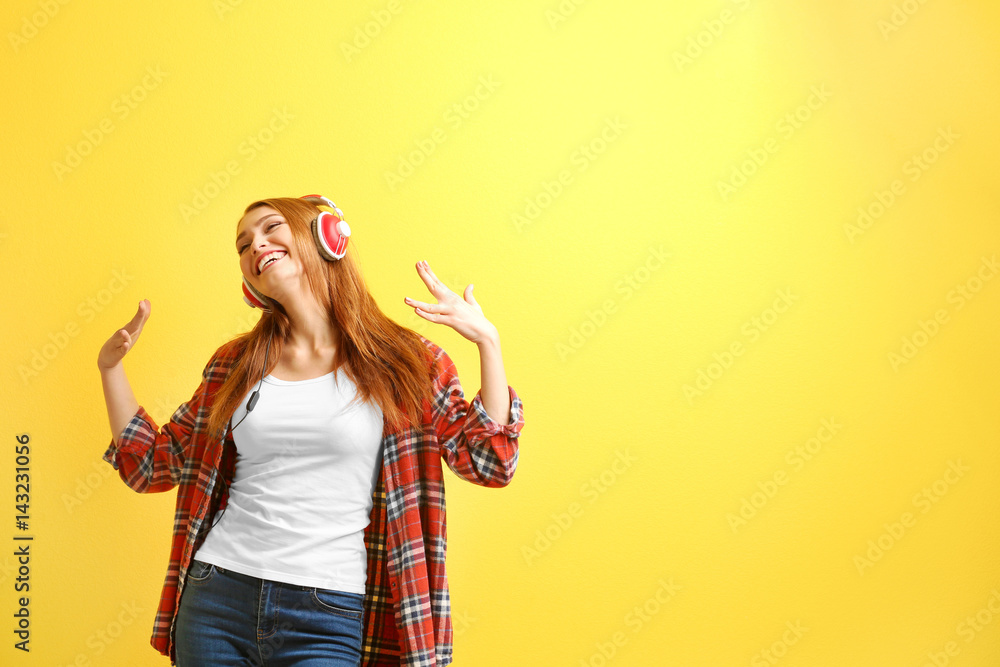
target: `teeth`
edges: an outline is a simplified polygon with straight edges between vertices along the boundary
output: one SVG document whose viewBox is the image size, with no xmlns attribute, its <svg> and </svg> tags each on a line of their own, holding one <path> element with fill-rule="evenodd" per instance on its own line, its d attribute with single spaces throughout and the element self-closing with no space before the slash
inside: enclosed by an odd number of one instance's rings
<svg viewBox="0 0 1000 667">
<path fill-rule="evenodd" d="M 258 265 L 258 273 L 261 273 L 263 269 L 266 265 L 278 260 L 286 254 L 286 253 L 278 251 L 278 252 L 268 255 L 262 263 Z"/>
</svg>

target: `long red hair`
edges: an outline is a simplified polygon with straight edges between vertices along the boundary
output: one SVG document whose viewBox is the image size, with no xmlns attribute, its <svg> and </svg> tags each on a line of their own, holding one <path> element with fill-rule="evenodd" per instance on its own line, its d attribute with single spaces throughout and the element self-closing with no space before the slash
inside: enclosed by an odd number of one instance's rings
<svg viewBox="0 0 1000 667">
<path fill-rule="evenodd" d="M 379 405 L 391 430 L 409 426 L 419 427 L 423 400 L 431 395 L 433 377 L 430 352 L 417 333 L 396 323 L 381 311 L 367 288 L 354 255 L 353 238 L 344 257 L 334 262 L 326 261 L 319 253 L 312 235 L 311 223 L 320 211 L 311 201 L 294 198 L 271 198 L 252 202 L 243 213 L 267 205 L 282 215 L 292 231 L 294 251 L 302 263 L 309 285 L 339 329 L 334 372 L 345 371 L 358 388 L 358 394 L 352 402 L 372 400 Z M 254 328 L 229 340 L 223 345 L 223 354 L 235 354 L 235 362 L 213 402 L 209 415 L 209 432 L 221 432 L 238 406 L 261 377 L 275 367 L 290 330 L 290 319 L 280 303 L 270 300 L 271 311 L 264 311 Z M 263 369 L 266 346 L 272 334 L 267 369 Z"/>
</svg>

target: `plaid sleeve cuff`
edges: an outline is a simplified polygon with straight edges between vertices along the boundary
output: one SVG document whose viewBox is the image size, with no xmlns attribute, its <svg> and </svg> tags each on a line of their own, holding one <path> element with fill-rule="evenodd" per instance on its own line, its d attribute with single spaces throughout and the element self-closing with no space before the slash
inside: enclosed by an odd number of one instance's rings
<svg viewBox="0 0 1000 667">
<path fill-rule="evenodd" d="M 490 437 L 501 433 L 511 439 L 518 437 L 524 422 L 522 403 L 514 389 L 508 385 L 510 404 L 509 418 L 507 424 L 501 424 L 489 416 L 482 402 L 481 389 L 477 392 L 470 405 L 471 409 L 467 435 L 471 438 L 481 437 Z"/>
<path fill-rule="evenodd" d="M 110 442 L 102 457 L 107 462 L 112 465 L 115 470 L 119 469 L 116 457 L 117 452 L 124 450 L 127 451 L 128 445 L 134 441 L 137 435 L 140 435 L 144 431 L 151 432 L 152 428 L 150 425 L 151 419 L 147 411 L 140 405 L 137 412 L 123 430 L 116 445 L 115 439 L 111 438 Z"/>
</svg>

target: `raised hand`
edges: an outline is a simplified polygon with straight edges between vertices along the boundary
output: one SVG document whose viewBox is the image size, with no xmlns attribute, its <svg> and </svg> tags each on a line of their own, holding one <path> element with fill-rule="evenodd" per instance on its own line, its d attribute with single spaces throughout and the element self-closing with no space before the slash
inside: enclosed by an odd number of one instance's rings
<svg viewBox="0 0 1000 667">
<path fill-rule="evenodd" d="M 424 260 L 416 264 L 417 272 L 432 295 L 437 300 L 437 304 L 430 304 L 405 297 L 404 302 L 413 307 L 418 315 L 429 321 L 446 325 L 451 327 L 464 337 L 477 344 L 484 343 L 497 336 L 497 331 L 494 325 L 486 319 L 481 308 L 472 294 L 473 284 L 469 284 L 464 291 L 464 297 L 459 296 L 440 281 Z"/>
<path fill-rule="evenodd" d="M 147 298 L 139 302 L 137 312 L 124 328 L 118 330 L 106 341 L 99 352 L 98 367 L 102 370 L 108 370 L 119 364 L 127 353 L 135 344 L 151 311 L 151 304 Z"/>
</svg>

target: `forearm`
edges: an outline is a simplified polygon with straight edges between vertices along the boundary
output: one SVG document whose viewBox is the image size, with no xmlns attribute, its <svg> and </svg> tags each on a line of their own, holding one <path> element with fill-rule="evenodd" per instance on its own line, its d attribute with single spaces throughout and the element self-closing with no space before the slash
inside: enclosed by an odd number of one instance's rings
<svg viewBox="0 0 1000 667">
<path fill-rule="evenodd" d="M 100 369 L 105 400 L 107 407 L 112 436 L 116 443 L 119 436 L 134 416 L 138 412 L 139 406 L 125 373 L 123 364 L 119 363 L 111 369 Z"/>
<path fill-rule="evenodd" d="M 480 392 L 483 406 L 491 419 L 505 425 L 510 421 L 510 396 L 502 358 L 498 333 L 494 333 L 478 344 L 481 363 L 481 388 Z"/>
</svg>

